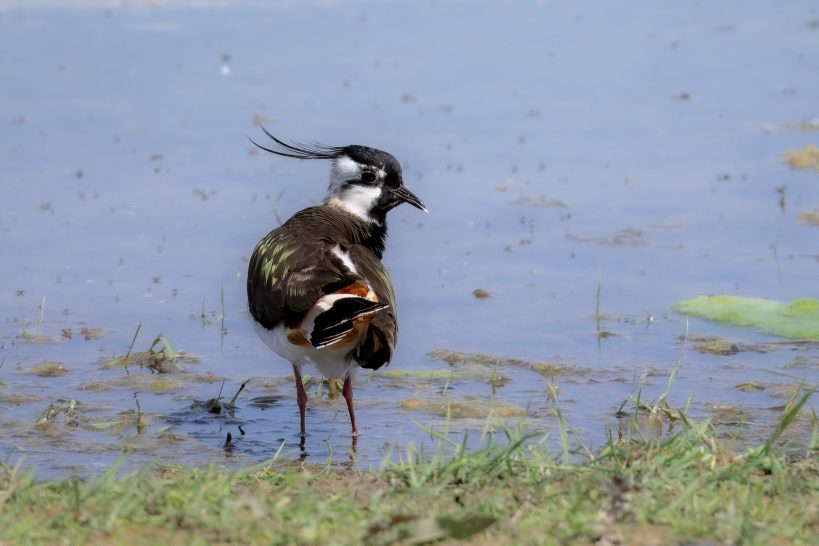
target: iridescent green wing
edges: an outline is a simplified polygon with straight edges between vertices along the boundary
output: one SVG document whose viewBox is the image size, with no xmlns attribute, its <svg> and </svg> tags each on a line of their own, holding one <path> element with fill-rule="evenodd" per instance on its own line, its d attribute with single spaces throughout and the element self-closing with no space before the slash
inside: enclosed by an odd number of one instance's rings
<svg viewBox="0 0 819 546">
<path fill-rule="evenodd" d="M 256 321 L 266 328 L 271 328 L 283 321 L 290 326 L 297 325 L 310 307 L 322 296 L 352 282 L 345 273 L 342 264 L 330 251 L 334 244 L 330 240 L 299 237 L 298 232 L 286 224 L 272 231 L 257 244 L 249 263 L 247 285 L 250 312 Z"/>
</svg>

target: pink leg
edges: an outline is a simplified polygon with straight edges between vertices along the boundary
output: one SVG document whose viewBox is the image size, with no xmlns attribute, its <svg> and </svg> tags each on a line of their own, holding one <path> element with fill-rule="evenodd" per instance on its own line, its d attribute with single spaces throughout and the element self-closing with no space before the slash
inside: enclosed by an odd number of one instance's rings
<svg viewBox="0 0 819 546">
<path fill-rule="evenodd" d="M 308 397 L 304 387 L 301 374 L 299 368 L 295 365 L 293 366 L 297 395 L 297 400 L 300 416 L 300 434 L 303 439 L 306 436 L 305 419 L 306 406 Z"/>
<path fill-rule="evenodd" d="M 346 402 L 351 421 L 353 437 L 357 437 L 359 434 L 356 424 L 353 403 L 353 395 L 350 375 L 348 374 L 345 378 L 343 385 L 342 394 Z"/>
</svg>

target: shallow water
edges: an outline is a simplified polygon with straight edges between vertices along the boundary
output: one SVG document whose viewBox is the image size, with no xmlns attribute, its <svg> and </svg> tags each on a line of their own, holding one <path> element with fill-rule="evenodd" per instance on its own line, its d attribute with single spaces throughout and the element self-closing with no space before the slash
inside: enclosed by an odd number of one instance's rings
<svg viewBox="0 0 819 546">
<path fill-rule="evenodd" d="M 669 310 L 674 302 L 704 293 L 779 298 L 817 297 L 819 229 L 799 220 L 798 214 L 819 207 L 819 174 L 785 166 L 782 153 L 819 141 L 819 132 L 789 127 L 819 115 L 819 12 L 812 2 L 651 3 L 607 2 L 602 4 L 417 2 L 245 3 L 236 8 L 208 7 L 206 2 L 43 2 L 0 2 L 0 216 L 0 459 L 36 469 L 40 477 L 93 472 L 124 456 L 126 468 L 147 462 L 252 464 L 281 452 L 287 457 L 348 464 L 351 444 L 345 407 L 312 382 L 305 452 L 298 448 L 298 415 L 289 367 L 258 341 L 247 318 L 244 281 L 247 258 L 257 240 L 289 215 L 323 197 L 329 165 L 256 154 L 246 137 L 260 138 L 259 121 L 280 136 L 337 145 L 360 143 L 391 151 L 404 165 L 406 184 L 427 203 L 428 215 L 406 206 L 391 213 L 387 254 L 400 306 L 400 345 L 388 373 L 358 374 L 355 388 L 361 437 L 355 444 L 355 465 L 376 467 L 395 447 L 432 442 L 427 428 L 478 439 L 495 418 L 444 416 L 419 409 L 420 401 L 465 403 L 464 407 L 528 409 L 523 428 L 556 436 L 555 406 L 590 447 L 602 444 L 622 401 L 636 389 L 648 401 L 661 394 L 674 361 L 682 364 L 668 402 L 696 417 L 744 423 L 733 432 L 742 442 L 764 436 L 796 385 L 819 381 L 817 345 L 784 345 L 720 356 L 680 348 L 679 336 L 721 336 L 735 343 L 783 341 L 777 337 L 686 318 Z M 197 357 L 176 374 L 152 374 L 148 368 L 108 366 L 111 358 L 125 355 L 140 324 L 133 351 L 145 351 L 161 332 L 177 350 Z M 233 416 L 210 414 L 196 402 L 233 394 L 250 377 Z M 429 354 L 437 349 L 498 356 L 499 363 L 451 365 Z M 56 377 L 31 374 L 42 361 L 58 361 Z M 77 402 L 50 423 L 36 424 L 50 406 L 65 408 Z M 553 374 L 531 369 L 539 361 L 564 366 Z M 761 390 L 736 389 L 743 382 L 759 382 Z"/>
</svg>

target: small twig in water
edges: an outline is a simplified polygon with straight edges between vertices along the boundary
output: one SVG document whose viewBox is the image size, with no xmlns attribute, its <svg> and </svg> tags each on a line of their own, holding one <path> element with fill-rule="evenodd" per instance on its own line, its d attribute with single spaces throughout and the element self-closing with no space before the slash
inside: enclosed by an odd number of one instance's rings
<svg viewBox="0 0 819 546">
<path fill-rule="evenodd" d="M 239 395 L 244 389 L 251 379 L 247 379 L 242 383 L 237 391 L 232 398 L 228 403 L 228 407 L 230 408 L 230 416 L 233 417 L 235 413 L 235 404 L 237 399 Z"/>
<path fill-rule="evenodd" d="M 137 409 L 136 428 L 138 434 L 143 434 L 146 424 L 145 420 L 145 416 L 141 408 L 138 398 L 138 393 L 134 392 L 133 394 Z"/>
<path fill-rule="evenodd" d="M 688 335 L 688 321 L 686 318 L 685 329 L 677 359 L 673 366 L 665 389 L 652 406 L 652 414 L 656 415 L 660 407 L 666 400 L 670 393 L 681 364 L 682 357 L 684 353 Z"/>
</svg>

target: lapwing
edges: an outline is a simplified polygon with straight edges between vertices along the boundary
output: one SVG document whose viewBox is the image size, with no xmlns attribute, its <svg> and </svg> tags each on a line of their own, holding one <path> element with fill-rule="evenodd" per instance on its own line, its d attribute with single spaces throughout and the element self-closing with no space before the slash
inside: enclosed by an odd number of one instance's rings
<svg viewBox="0 0 819 546">
<path fill-rule="evenodd" d="M 251 140 L 258 148 L 277 155 L 301 159 L 324 159 L 332 162 L 328 191 L 322 204 L 301 210 L 258 242 L 250 259 L 247 280 L 249 308 L 256 332 L 269 348 L 292 365 L 299 409 L 301 438 L 305 437 L 305 414 L 307 397 L 302 378 L 302 366 L 313 365 L 327 378 L 343 378 L 342 394 L 346 402 L 354 437 L 359 435 L 354 412 L 351 375 L 354 368 L 378 369 L 390 362 L 397 339 L 397 316 L 394 291 L 387 271 L 381 262 L 387 234 L 386 214 L 398 205 L 406 202 L 426 212 L 423 202 L 404 186 L 400 163 L 390 153 L 360 145 L 333 147 L 315 143 L 305 144 L 281 140 L 262 127 L 263 132 L 276 144 L 270 149 Z"/>
</svg>

